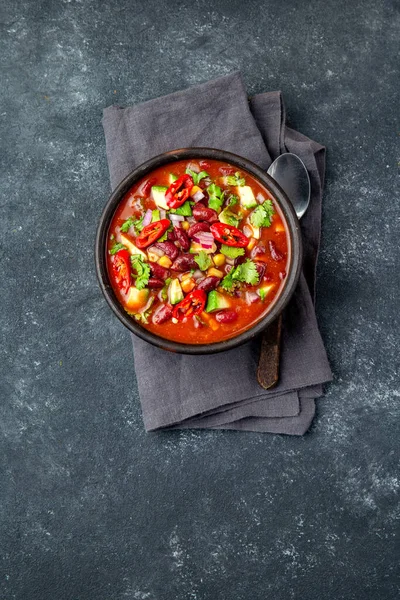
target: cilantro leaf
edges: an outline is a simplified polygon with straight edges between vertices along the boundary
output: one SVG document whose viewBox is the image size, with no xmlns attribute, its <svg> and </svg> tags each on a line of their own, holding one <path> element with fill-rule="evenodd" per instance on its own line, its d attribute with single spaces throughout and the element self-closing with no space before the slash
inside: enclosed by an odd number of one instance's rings
<svg viewBox="0 0 400 600">
<path fill-rule="evenodd" d="M 206 171 L 202 171 L 199 173 L 197 173 L 187 168 L 185 173 L 191 175 L 193 179 L 194 185 L 198 185 L 201 180 L 202 179 L 208 177 L 209 177 L 209 175 Z"/>
<path fill-rule="evenodd" d="M 143 261 L 141 255 L 132 255 L 131 258 L 131 263 L 133 268 L 136 272 L 135 279 L 136 277 L 136 283 L 135 281 L 136 288 L 140 290 L 146 287 L 150 277 L 150 266 Z"/>
<path fill-rule="evenodd" d="M 259 205 L 250 215 L 250 223 L 256 227 L 269 227 L 271 226 L 273 214 L 275 213 L 273 205 L 271 200 L 266 200 L 263 204 Z"/>
<path fill-rule="evenodd" d="M 198 255 L 194 257 L 195 262 L 198 264 L 200 270 L 205 271 L 210 267 L 213 265 L 212 261 L 209 255 L 203 250 L 201 250 Z"/>
<path fill-rule="evenodd" d="M 143 227 L 143 223 L 144 215 L 143 216 L 133 222 L 132 224 L 135 230 L 136 235 L 137 234 L 141 232 L 144 226 Z"/>
<path fill-rule="evenodd" d="M 241 176 L 240 172 L 236 172 L 233 176 L 227 176 L 226 179 L 228 185 L 233 186 L 244 186 L 245 184 L 245 179 L 241 177 Z"/>
<path fill-rule="evenodd" d="M 220 187 L 213 183 L 208 186 L 207 191 L 209 195 L 208 206 L 213 209 L 219 212 L 224 201 L 224 191 L 222 191 Z"/>
<path fill-rule="evenodd" d="M 246 283 L 251 285 L 255 285 L 259 282 L 259 278 L 255 263 L 252 260 L 248 259 L 245 262 L 231 269 L 231 270 L 224 278 L 221 283 L 221 285 L 224 289 L 228 291 L 232 291 L 236 284 L 240 282 Z"/>
<path fill-rule="evenodd" d="M 121 225 L 120 230 L 124 233 L 128 232 L 128 231 L 135 221 L 135 217 L 133 216 L 131 216 Z"/>
<path fill-rule="evenodd" d="M 259 281 L 259 277 L 257 269 L 255 263 L 250 259 L 248 259 L 243 263 L 237 266 L 233 275 L 233 279 L 235 279 L 248 284 L 253 285 L 257 284 Z"/>
<path fill-rule="evenodd" d="M 226 257 L 234 259 L 245 254 L 245 250 L 246 249 L 242 248 L 231 247 L 224 244 L 223 245 L 222 243 L 220 252 L 226 256 Z"/>
<path fill-rule="evenodd" d="M 114 241 L 113 245 L 109 251 L 109 254 L 112 255 L 116 254 L 118 252 L 123 249 L 127 249 L 126 246 L 121 243 L 118 243 Z"/>
</svg>

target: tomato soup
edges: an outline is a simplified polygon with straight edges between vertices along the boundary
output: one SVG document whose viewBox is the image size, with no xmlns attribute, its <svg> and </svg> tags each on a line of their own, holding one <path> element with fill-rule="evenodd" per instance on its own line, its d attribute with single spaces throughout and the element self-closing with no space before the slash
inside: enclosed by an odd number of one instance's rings
<svg viewBox="0 0 400 600">
<path fill-rule="evenodd" d="M 186 344 L 207 344 L 231 338 L 248 329 L 266 313 L 279 295 L 289 267 L 289 240 L 288 229 L 281 210 L 270 192 L 256 179 L 247 172 L 225 162 L 208 160 L 182 160 L 160 167 L 133 186 L 118 206 L 109 228 L 107 244 L 107 265 L 110 281 L 117 297 L 124 309 L 146 329 L 163 338 Z"/>
</svg>

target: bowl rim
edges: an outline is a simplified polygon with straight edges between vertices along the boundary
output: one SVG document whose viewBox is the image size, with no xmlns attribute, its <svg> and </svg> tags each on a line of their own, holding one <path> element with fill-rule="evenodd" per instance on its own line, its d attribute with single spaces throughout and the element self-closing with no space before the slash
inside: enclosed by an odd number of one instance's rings
<svg viewBox="0 0 400 600">
<path fill-rule="evenodd" d="M 165 152 L 154 157 L 143 163 L 131 171 L 112 192 L 101 214 L 97 229 L 95 243 L 95 267 L 99 286 L 110 308 L 131 333 L 161 349 L 184 354 L 198 355 L 216 353 L 232 349 L 252 339 L 258 335 L 280 315 L 290 299 L 297 285 L 302 266 L 302 242 L 300 224 L 291 202 L 276 181 L 257 165 L 244 157 L 220 149 L 204 147 L 188 147 Z M 280 207 L 288 225 L 290 241 L 290 267 L 284 286 L 272 307 L 263 317 L 248 329 L 229 339 L 208 344 L 189 344 L 175 341 L 160 337 L 144 328 L 122 308 L 109 281 L 106 257 L 106 245 L 109 226 L 116 209 L 123 197 L 137 181 L 158 167 L 185 159 L 212 159 L 230 163 L 242 170 L 246 170 L 271 192 Z"/>
</svg>

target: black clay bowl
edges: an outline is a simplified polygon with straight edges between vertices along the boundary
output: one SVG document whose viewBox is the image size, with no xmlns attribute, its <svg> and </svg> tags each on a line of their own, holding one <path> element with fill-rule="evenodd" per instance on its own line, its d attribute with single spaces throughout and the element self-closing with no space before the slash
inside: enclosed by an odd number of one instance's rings
<svg viewBox="0 0 400 600">
<path fill-rule="evenodd" d="M 136 168 L 123 180 L 111 195 L 102 213 L 98 227 L 95 246 L 95 261 L 98 280 L 102 291 L 111 309 L 118 318 L 131 332 L 150 343 L 165 350 L 187 354 L 209 354 L 231 349 L 248 341 L 259 334 L 275 320 L 287 304 L 297 284 L 301 268 L 302 258 L 302 248 L 299 222 L 288 198 L 276 182 L 264 171 L 247 159 L 225 151 L 208 148 L 186 148 L 164 153 L 155 157 Z M 109 280 L 106 258 L 106 245 L 109 227 L 116 209 L 123 197 L 135 183 L 158 167 L 183 159 L 214 159 L 226 162 L 248 172 L 270 191 L 281 209 L 287 225 L 289 236 L 289 267 L 285 283 L 270 309 L 265 315 L 250 328 L 227 340 L 208 344 L 192 344 L 180 343 L 160 337 L 145 329 L 132 317 L 128 315 L 117 300 Z"/>
</svg>

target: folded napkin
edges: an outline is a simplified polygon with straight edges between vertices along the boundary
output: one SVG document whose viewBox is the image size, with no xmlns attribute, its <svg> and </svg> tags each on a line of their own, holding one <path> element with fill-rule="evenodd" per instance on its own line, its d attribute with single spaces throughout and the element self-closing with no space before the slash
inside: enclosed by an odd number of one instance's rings
<svg viewBox="0 0 400 600">
<path fill-rule="evenodd" d="M 112 106 L 105 109 L 103 120 L 112 189 L 134 168 L 155 155 L 178 148 L 199 146 L 223 149 L 244 156 L 266 170 L 274 159 L 283 152 L 290 151 L 301 157 L 309 172 L 312 189 L 310 208 L 301 222 L 304 246 L 304 265 L 299 284 L 283 318 L 279 384 L 272 390 L 265 391 L 257 382 L 256 373 L 261 341 L 256 339 L 238 348 L 214 355 L 192 356 L 165 352 L 132 335 L 135 367 L 145 427 L 148 431 L 163 428 L 216 428 L 303 435 L 309 427 L 315 412 L 315 398 L 322 394 L 322 384 L 331 379 L 331 373 L 317 325 L 313 303 L 315 291 L 315 272 L 320 236 L 322 191 L 325 161 L 325 148 L 286 126 L 283 102 L 279 92 L 261 94 L 248 99 L 240 74 L 233 74 L 160 98 L 127 108 Z"/>
</svg>

